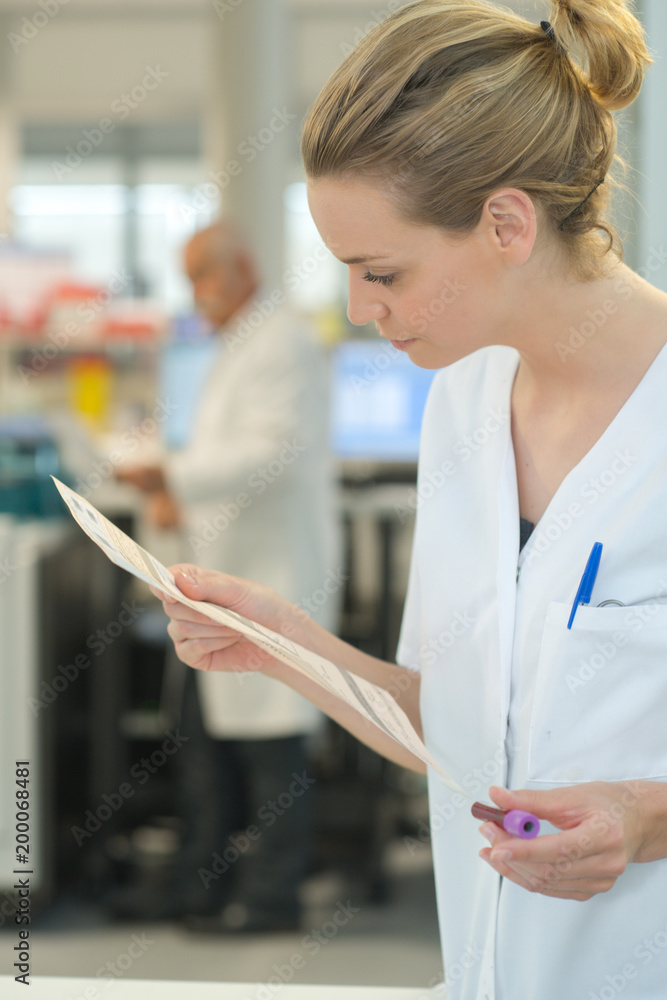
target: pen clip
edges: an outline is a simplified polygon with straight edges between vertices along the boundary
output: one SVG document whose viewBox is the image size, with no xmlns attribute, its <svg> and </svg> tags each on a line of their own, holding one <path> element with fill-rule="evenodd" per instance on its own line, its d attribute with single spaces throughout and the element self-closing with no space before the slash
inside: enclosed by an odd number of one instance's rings
<svg viewBox="0 0 667 1000">
<path fill-rule="evenodd" d="M 594 545 L 588 560 L 574 601 L 567 627 L 570 631 L 578 608 L 582 604 L 586 605 L 590 603 L 593 589 L 600 563 L 603 546 L 600 542 L 594 544 Z"/>
</svg>

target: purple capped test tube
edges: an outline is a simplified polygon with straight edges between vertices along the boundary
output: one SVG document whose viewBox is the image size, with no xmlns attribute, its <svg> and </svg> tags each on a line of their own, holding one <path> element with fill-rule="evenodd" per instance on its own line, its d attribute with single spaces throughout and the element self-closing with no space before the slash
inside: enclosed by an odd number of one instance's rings
<svg viewBox="0 0 667 1000">
<path fill-rule="evenodd" d="M 533 839 L 539 834 L 540 826 L 539 819 L 534 815 L 518 809 L 506 811 L 477 802 L 472 805 L 471 810 L 473 816 L 481 820 L 489 820 L 495 822 L 504 828 L 510 835 L 526 839 Z"/>
</svg>

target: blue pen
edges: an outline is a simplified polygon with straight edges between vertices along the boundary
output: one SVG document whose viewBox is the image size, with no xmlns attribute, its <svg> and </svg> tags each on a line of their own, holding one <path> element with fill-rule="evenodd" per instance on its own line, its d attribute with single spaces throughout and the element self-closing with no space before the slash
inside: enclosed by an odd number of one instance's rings
<svg viewBox="0 0 667 1000">
<path fill-rule="evenodd" d="M 591 552 L 578 589 L 572 609 L 567 628 L 571 629 L 577 610 L 580 605 L 585 605 L 589 604 L 600 563 L 603 546 L 602 543 L 595 543 Z"/>
</svg>

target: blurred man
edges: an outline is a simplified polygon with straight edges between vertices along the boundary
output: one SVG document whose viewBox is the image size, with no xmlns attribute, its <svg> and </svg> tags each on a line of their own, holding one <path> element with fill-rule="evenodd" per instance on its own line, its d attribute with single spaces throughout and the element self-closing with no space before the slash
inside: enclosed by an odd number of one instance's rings
<svg viewBox="0 0 667 1000">
<path fill-rule="evenodd" d="M 340 588 L 333 496 L 328 457 L 326 364 L 311 335 L 285 304 L 284 293 L 261 290 L 253 256 L 236 227 L 226 221 L 196 234 L 186 247 L 184 261 L 198 308 L 219 330 L 219 350 L 202 391 L 189 443 L 183 450 L 167 455 L 162 467 L 129 469 L 120 476 L 147 493 L 150 517 L 159 527 L 179 527 L 184 541 L 184 560 L 263 582 L 297 603 L 328 627 L 335 625 L 336 591 Z M 312 706 L 285 686 L 255 674 L 197 674 L 187 671 L 181 729 L 192 738 L 180 749 L 177 762 L 187 786 L 185 808 L 190 830 L 179 875 L 161 909 L 165 917 L 194 912 L 192 928 L 231 931 L 286 929 L 299 925 L 298 885 L 305 875 L 312 831 L 313 781 L 305 751 L 305 736 L 319 725 L 319 716 Z M 194 738 L 200 717 L 205 731 L 200 739 Z"/>
</svg>

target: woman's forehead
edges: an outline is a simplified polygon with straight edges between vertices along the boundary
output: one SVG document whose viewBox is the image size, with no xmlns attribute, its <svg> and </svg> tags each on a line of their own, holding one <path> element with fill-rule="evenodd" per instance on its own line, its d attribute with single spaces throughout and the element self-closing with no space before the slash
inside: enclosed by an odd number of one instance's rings
<svg viewBox="0 0 667 1000">
<path fill-rule="evenodd" d="M 320 234 L 331 250 L 346 263 L 373 263 L 392 256 L 424 238 L 424 231 L 432 227 L 415 226 L 400 216 L 388 195 L 375 185 L 327 178 L 308 181 L 308 199 L 311 213 Z"/>
</svg>

